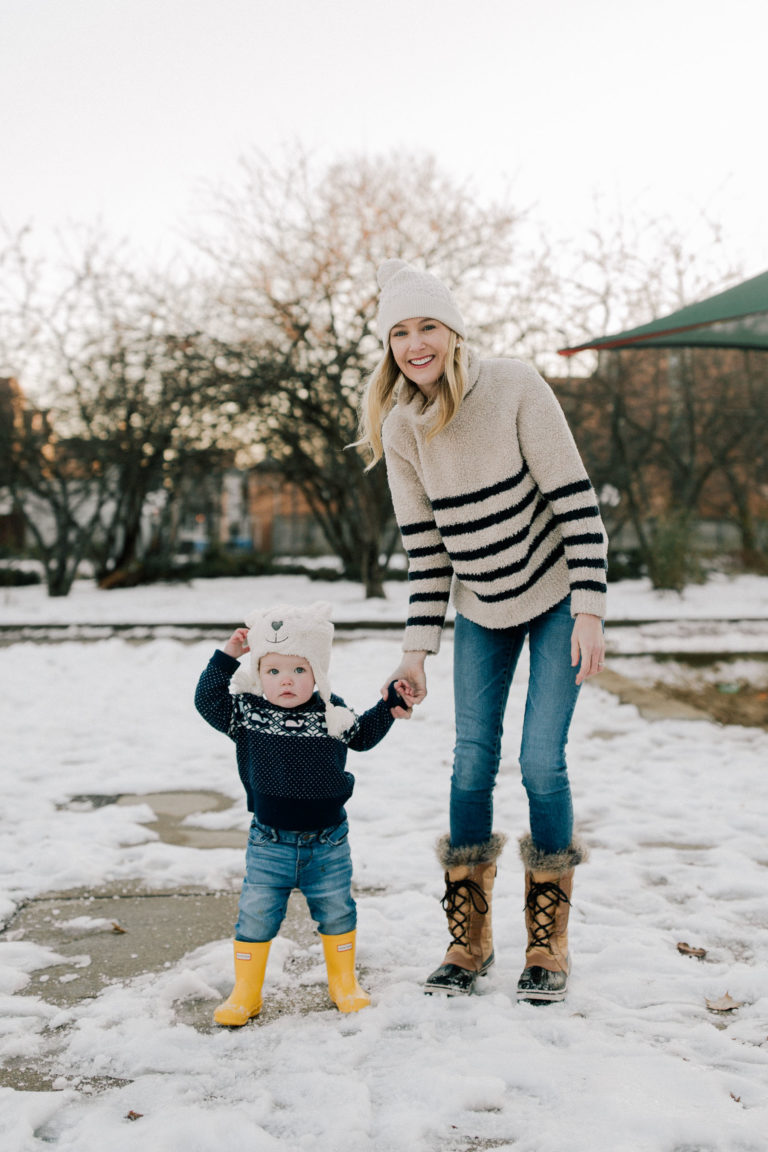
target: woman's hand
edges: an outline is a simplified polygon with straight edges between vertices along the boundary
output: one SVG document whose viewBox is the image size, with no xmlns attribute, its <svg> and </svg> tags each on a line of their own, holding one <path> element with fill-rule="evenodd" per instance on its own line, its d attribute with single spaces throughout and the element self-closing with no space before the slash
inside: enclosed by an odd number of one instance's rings
<svg viewBox="0 0 768 1152">
<path fill-rule="evenodd" d="M 424 664 L 427 653 L 420 651 L 411 651 L 404 653 L 400 664 L 397 669 L 388 676 L 381 690 L 382 697 L 386 699 L 389 685 L 392 681 L 403 682 L 409 687 L 407 691 L 402 690 L 398 683 L 398 689 L 407 701 L 410 707 L 406 710 L 399 707 L 392 710 L 392 715 L 397 719 L 406 719 L 410 717 L 413 706 L 422 702 L 427 695 L 426 678 Z"/>
<path fill-rule="evenodd" d="M 605 642 L 601 618 L 585 613 L 578 613 L 575 618 L 571 641 L 571 661 L 573 668 L 580 664 L 575 683 L 579 685 L 588 678 L 601 672 L 604 666 L 605 652 Z"/>
<path fill-rule="evenodd" d="M 410 685 L 406 680 L 400 679 L 392 682 L 387 698 L 387 703 L 392 704 L 390 711 L 394 719 L 410 719 L 415 701 Z"/>
<path fill-rule="evenodd" d="M 235 630 L 232 635 L 224 646 L 223 651 L 228 655 L 236 659 L 250 651 L 248 644 L 248 628 L 242 627 Z"/>
</svg>

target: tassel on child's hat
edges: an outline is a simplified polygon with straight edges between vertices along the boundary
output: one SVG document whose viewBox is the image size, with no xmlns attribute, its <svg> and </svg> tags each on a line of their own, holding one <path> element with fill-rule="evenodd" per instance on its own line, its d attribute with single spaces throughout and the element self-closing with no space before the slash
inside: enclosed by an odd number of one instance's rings
<svg viewBox="0 0 768 1152">
<path fill-rule="evenodd" d="M 330 736 L 339 737 L 355 722 L 355 714 L 346 708 L 332 703 L 329 679 L 329 668 L 334 628 L 330 618 L 332 605 L 325 601 L 319 601 L 305 607 L 283 604 L 264 610 L 255 610 L 247 615 L 244 622 L 248 628 L 249 664 L 242 664 L 232 679 L 231 686 L 235 694 L 243 692 L 264 695 L 259 668 L 260 660 L 268 653 L 278 653 L 306 659 L 311 666 L 318 692 L 325 705 L 326 725 Z"/>
</svg>

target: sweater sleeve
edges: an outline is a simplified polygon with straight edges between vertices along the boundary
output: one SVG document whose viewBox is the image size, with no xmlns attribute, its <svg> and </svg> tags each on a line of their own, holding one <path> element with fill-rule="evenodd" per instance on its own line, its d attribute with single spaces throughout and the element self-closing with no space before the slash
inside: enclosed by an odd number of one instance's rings
<svg viewBox="0 0 768 1152">
<path fill-rule="evenodd" d="M 522 452 L 537 486 L 549 504 L 562 533 L 570 583 L 572 615 L 587 613 L 604 618 L 606 614 L 606 568 L 607 538 L 600 514 L 597 498 L 560 405 L 551 388 L 535 370 L 526 366 L 525 381 L 518 412 L 518 436 Z"/>
<path fill-rule="evenodd" d="M 385 423 L 385 455 L 388 478 L 395 514 L 408 560 L 409 596 L 408 614 L 402 650 L 437 653 L 450 595 L 453 567 L 437 527 L 432 507 L 414 467 L 393 444 Z"/>
<path fill-rule="evenodd" d="M 390 709 L 384 699 L 380 699 L 373 707 L 357 717 L 355 724 L 345 733 L 343 738 L 348 747 L 355 751 L 366 751 L 371 749 L 379 743 L 389 731 L 394 722 Z"/>
<path fill-rule="evenodd" d="M 195 695 L 195 705 L 198 711 L 211 726 L 228 734 L 233 713 L 233 698 L 229 691 L 229 682 L 239 667 L 239 661 L 217 649 L 199 679 Z"/>
</svg>

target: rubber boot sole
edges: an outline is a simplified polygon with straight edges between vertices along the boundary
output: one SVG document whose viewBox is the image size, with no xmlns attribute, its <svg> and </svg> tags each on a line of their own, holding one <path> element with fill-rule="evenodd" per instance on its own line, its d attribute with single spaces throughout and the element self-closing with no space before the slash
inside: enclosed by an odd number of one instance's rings
<svg viewBox="0 0 768 1152">
<path fill-rule="evenodd" d="M 431 995 L 436 993 L 445 996 L 470 995 L 474 990 L 478 978 L 487 974 L 495 959 L 492 953 L 480 970 L 476 971 L 465 969 L 453 964 L 443 964 L 428 977 L 423 987 L 426 994 Z"/>
</svg>

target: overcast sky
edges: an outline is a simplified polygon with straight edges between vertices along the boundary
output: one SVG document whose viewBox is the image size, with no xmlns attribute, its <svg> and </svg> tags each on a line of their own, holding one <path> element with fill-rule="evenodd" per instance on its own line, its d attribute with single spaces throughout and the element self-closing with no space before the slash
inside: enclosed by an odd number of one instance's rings
<svg viewBox="0 0 768 1152">
<path fill-rule="evenodd" d="M 669 213 L 682 230 L 703 210 L 724 226 L 728 254 L 749 276 L 768 269 L 768 211 L 766 207 L 766 59 L 768 4 L 763 0 L 732 0 L 718 4 L 692 0 L 314 0 L 0 0 L 0 217 L 13 228 L 31 221 L 44 233 L 68 221 L 100 221 L 112 232 L 129 237 L 139 250 L 170 249 L 194 222 L 204 182 L 233 179 L 238 157 L 256 145 L 270 152 L 295 139 L 326 157 L 357 151 L 428 151 L 456 176 L 474 176 L 479 191 L 495 191 L 508 177 L 517 203 L 531 206 L 554 235 L 577 234 L 591 222 L 594 192 L 629 215 L 650 210 Z"/>
</svg>

